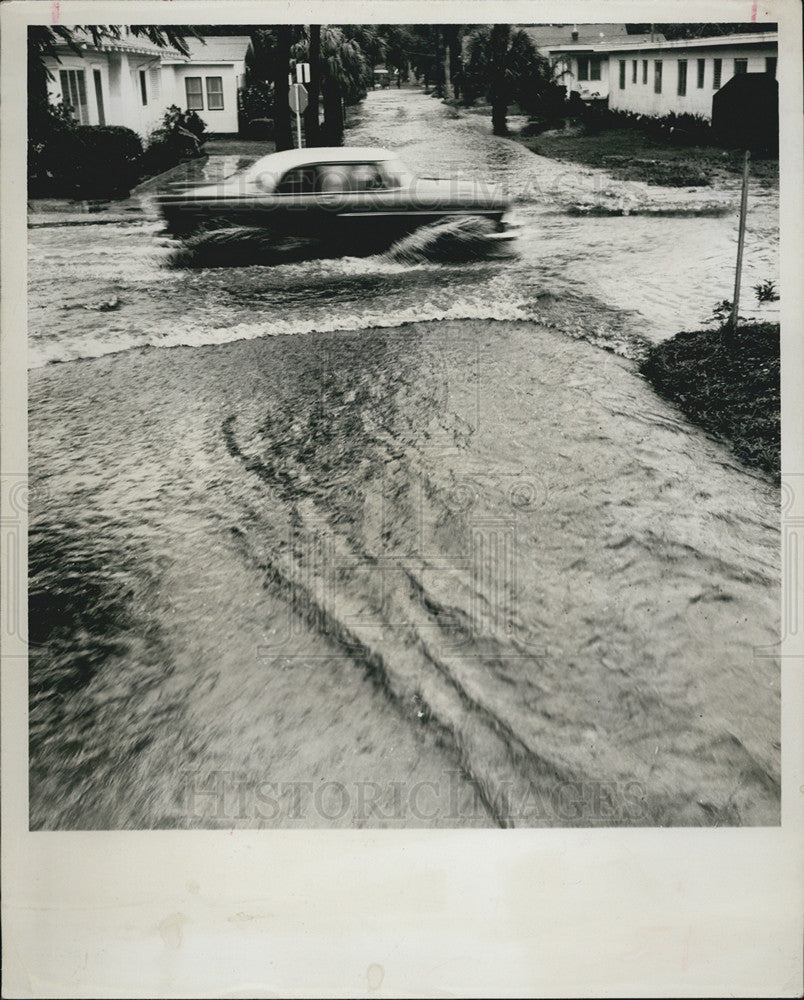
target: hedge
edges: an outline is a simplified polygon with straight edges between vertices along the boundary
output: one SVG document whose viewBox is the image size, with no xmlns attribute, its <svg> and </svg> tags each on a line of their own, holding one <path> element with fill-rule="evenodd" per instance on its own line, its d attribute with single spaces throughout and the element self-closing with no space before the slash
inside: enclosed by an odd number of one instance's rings
<svg viewBox="0 0 804 1000">
<path fill-rule="evenodd" d="M 120 126 L 92 126 L 72 125 L 63 122 L 55 124 L 42 138 L 32 140 L 29 146 L 29 195 L 38 196 L 105 198 L 125 196 L 138 179 L 141 169 L 143 152 L 140 138 L 133 130 Z"/>
</svg>

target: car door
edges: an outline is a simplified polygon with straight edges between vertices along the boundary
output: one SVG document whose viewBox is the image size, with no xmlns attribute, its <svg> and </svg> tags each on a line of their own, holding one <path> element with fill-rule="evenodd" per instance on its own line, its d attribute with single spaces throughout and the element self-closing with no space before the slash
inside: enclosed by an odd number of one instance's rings
<svg viewBox="0 0 804 1000">
<path fill-rule="evenodd" d="M 321 208 L 316 197 L 317 175 L 315 164 L 306 164 L 289 169 L 279 180 L 274 189 L 272 201 L 274 209 L 272 223 L 282 231 L 303 235 L 316 235 L 321 226 Z"/>
</svg>

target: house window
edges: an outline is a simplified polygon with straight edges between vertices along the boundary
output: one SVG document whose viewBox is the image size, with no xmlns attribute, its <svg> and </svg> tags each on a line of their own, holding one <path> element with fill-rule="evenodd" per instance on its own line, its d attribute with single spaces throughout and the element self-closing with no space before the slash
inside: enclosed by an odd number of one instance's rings
<svg viewBox="0 0 804 1000">
<path fill-rule="evenodd" d="M 147 78 L 146 70 L 140 70 L 139 72 L 141 99 L 143 105 L 147 105 L 148 101 Z"/>
<path fill-rule="evenodd" d="M 201 77 L 188 77 L 185 78 L 187 109 L 196 111 L 204 109 L 203 97 L 202 82 Z"/>
<path fill-rule="evenodd" d="M 601 61 L 599 57 L 593 57 L 589 59 L 590 80 L 597 81 L 601 80 Z"/>
<path fill-rule="evenodd" d="M 578 56 L 578 81 L 589 81 L 589 58 L 585 56 Z"/>
<path fill-rule="evenodd" d="M 744 74 L 747 73 L 747 59 L 734 59 L 734 75 Z"/>
<path fill-rule="evenodd" d="M 63 103 L 70 105 L 72 117 L 81 124 L 89 124 L 89 119 L 84 77 L 84 70 L 61 70 L 60 79 Z"/>
<path fill-rule="evenodd" d="M 222 77 L 206 77 L 206 86 L 207 106 L 208 110 L 224 110 L 223 92 Z"/>
<path fill-rule="evenodd" d="M 662 91 L 662 60 L 654 60 L 654 92 L 659 95 Z"/>
<path fill-rule="evenodd" d="M 776 74 L 777 66 L 777 57 L 766 57 L 765 62 L 765 73 L 775 78 Z"/>
<path fill-rule="evenodd" d="M 697 88 L 700 89 L 704 87 L 705 79 L 705 66 L 706 62 L 705 59 L 697 59 Z"/>
<path fill-rule="evenodd" d="M 96 102 L 98 113 L 98 124 L 102 126 L 106 124 L 102 86 L 102 77 L 100 69 L 95 68 L 93 71 L 93 78 Z"/>
<path fill-rule="evenodd" d="M 619 60 L 619 89 L 624 89 L 626 80 L 626 65 L 625 60 Z"/>
<path fill-rule="evenodd" d="M 648 60 L 643 58 L 642 63 L 642 81 L 643 85 L 647 85 L 648 81 Z"/>
<path fill-rule="evenodd" d="M 678 96 L 685 96 L 687 91 L 687 60 L 678 60 L 678 75 L 677 92 Z"/>
<path fill-rule="evenodd" d="M 722 59 L 717 58 L 713 60 L 713 89 L 717 90 L 721 87 L 722 64 Z"/>
<path fill-rule="evenodd" d="M 638 71 L 638 64 L 637 60 L 632 60 L 632 83 L 635 84 L 637 83 Z"/>
</svg>

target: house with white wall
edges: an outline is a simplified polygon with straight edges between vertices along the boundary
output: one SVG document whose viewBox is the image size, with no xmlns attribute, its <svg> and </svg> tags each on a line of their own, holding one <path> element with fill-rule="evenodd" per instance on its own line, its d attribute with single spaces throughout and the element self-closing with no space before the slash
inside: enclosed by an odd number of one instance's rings
<svg viewBox="0 0 804 1000">
<path fill-rule="evenodd" d="M 595 43 L 565 43 L 548 47 L 547 52 L 556 70 L 564 74 L 561 80 L 567 88 L 568 96 L 575 90 L 584 100 L 592 98 L 592 81 L 585 80 L 593 59 L 600 75 L 597 96 L 608 98 L 608 108 L 659 117 L 669 114 L 695 114 L 711 120 L 713 95 L 734 76 L 743 73 L 766 73 L 775 77 L 778 51 L 778 34 L 774 31 L 668 41 L 647 36 L 633 36 Z"/>
<path fill-rule="evenodd" d="M 554 68 L 554 77 L 556 82 L 566 87 L 568 98 L 574 90 L 584 100 L 606 99 L 609 92 L 608 65 L 607 58 L 600 51 L 606 46 L 631 41 L 664 40 L 660 33 L 641 35 L 629 35 L 625 23 L 577 23 L 573 24 L 526 26 L 525 30 L 539 51 L 550 58 Z"/>
<path fill-rule="evenodd" d="M 251 45 L 249 36 L 225 36 L 186 40 L 190 53 L 185 56 L 172 49 L 158 47 L 145 39 L 128 36 L 118 39 L 104 39 L 95 46 L 89 36 L 76 31 L 75 36 L 81 55 L 64 44 L 57 48 L 58 59 L 47 58 L 45 64 L 51 75 L 48 85 L 49 99 L 54 103 L 63 102 L 71 106 L 73 116 L 84 125 L 121 125 L 133 129 L 144 139 L 159 126 L 168 107 L 175 105 L 184 110 L 195 110 L 204 121 L 210 133 L 236 133 L 238 129 L 238 108 L 239 92 L 245 84 L 246 61 Z"/>
</svg>

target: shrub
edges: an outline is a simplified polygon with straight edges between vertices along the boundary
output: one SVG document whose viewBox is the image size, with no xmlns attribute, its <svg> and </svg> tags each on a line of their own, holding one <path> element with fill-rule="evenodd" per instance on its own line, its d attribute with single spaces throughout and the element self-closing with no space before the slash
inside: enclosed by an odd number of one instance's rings
<svg viewBox="0 0 804 1000">
<path fill-rule="evenodd" d="M 175 104 L 166 109 L 161 125 L 151 134 L 143 159 L 143 168 L 146 175 L 151 176 L 165 171 L 182 162 L 202 155 L 201 140 L 206 127 L 202 119 L 193 111 L 184 112 Z"/>
<path fill-rule="evenodd" d="M 56 105 L 38 115 L 29 143 L 28 171 L 30 195 L 98 199 L 125 196 L 138 178 L 142 162 L 142 146 L 138 135 L 130 129 L 120 126 L 87 126 L 74 123 L 65 105 Z"/>
<path fill-rule="evenodd" d="M 103 198 L 125 196 L 138 179 L 143 155 L 141 140 L 135 132 L 123 126 L 79 126 L 77 132 L 79 165 L 78 190 L 86 197 Z"/>
<path fill-rule="evenodd" d="M 251 131 L 251 123 L 256 121 L 262 123 L 273 119 L 273 85 L 266 81 L 259 80 L 251 83 L 239 93 L 238 110 L 240 130 L 246 132 Z"/>
<path fill-rule="evenodd" d="M 72 118 L 68 107 L 63 104 L 51 105 L 46 102 L 39 102 L 28 109 L 28 192 L 30 197 L 66 195 L 72 193 L 76 174 L 73 156 L 77 138 L 77 125 Z"/>
<path fill-rule="evenodd" d="M 585 105 L 580 115 L 588 134 L 595 134 L 605 129 L 624 128 L 636 128 L 654 138 L 672 142 L 677 145 L 711 145 L 714 140 L 710 123 L 705 117 L 695 114 L 677 114 L 672 112 L 664 116 L 659 117 L 644 115 L 634 112 L 608 108 L 603 100 Z"/>
<path fill-rule="evenodd" d="M 729 335 L 727 328 L 683 333 L 652 347 L 641 367 L 642 372 L 662 396 L 675 402 L 686 415 L 708 431 L 728 441 L 737 455 L 744 461 L 778 477 L 780 468 L 780 356 L 779 325 L 772 323 L 751 323 L 739 327 L 735 333 Z"/>
</svg>

